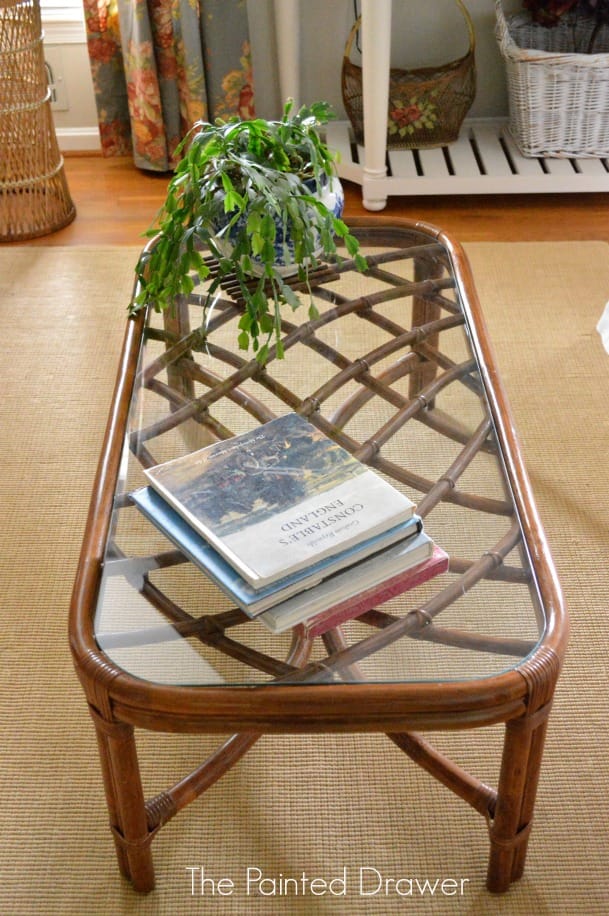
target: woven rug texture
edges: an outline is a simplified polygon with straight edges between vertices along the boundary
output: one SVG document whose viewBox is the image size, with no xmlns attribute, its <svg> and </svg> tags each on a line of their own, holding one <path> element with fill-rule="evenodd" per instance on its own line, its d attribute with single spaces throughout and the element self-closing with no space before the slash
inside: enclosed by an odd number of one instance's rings
<svg viewBox="0 0 609 916">
<path fill-rule="evenodd" d="M 550 722 L 525 876 L 505 895 L 495 898 L 484 889 L 488 842 L 482 818 L 415 766 L 383 736 L 266 737 L 230 773 L 162 830 L 153 846 L 158 888 L 145 898 L 135 894 L 118 873 L 107 818 L 94 733 L 67 646 L 67 612 L 92 483 L 113 388 L 137 248 L 7 246 L 0 249 L 0 310 L 2 318 L 0 473 L 0 636 L 1 768 L 0 914 L 249 914 L 390 914 L 404 910 L 419 914 L 604 914 L 609 912 L 607 835 L 609 775 L 607 606 L 609 601 L 609 358 L 594 327 L 609 296 L 609 246 L 603 243 L 485 243 L 466 245 L 535 494 L 571 616 L 572 635 Z M 216 744 L 212 739 L 142 734 L 138 737 L 146 794 L 151 796 L 195 767 Z M 480 777 L 496 781 L 500 728 L 437 737 L 437 743 Z M 281 894 L 281 885 L 261 899 L 246 896 L 245 870 L 258 867 L 265 876 L 350 877 L 347 895 Z M 361 894 L 356 879 L 361 869 L 376 869 L 384 879 L 418 879 L 411 897 L 394 891 Z M 460 890 L 450 896 L 421 882 L 455 878 Z M 218 881 L 232 880 L 234 890 L 220 895 Z M 201 870 L 217 884 L 200 890 Z"/>
</svg>

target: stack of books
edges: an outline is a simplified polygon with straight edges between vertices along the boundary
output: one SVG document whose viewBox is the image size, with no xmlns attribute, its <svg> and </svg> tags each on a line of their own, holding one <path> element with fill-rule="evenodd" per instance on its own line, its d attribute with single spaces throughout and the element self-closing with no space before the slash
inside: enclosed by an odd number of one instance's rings
<svg viewBox="0 0 609 916">
<path fill-rule="evenodd" d="M 140 511 L 249 616 L 261 621 L 275 634 L 300 624 L 308 635 L 315 636 L 447 570 L 448 557 L 427 535 L 410 499 L 299 415 L 293 413 L 277 418 L 249 432 L 145 470 L 149 485 L 130 494 Z"/>
</svg>

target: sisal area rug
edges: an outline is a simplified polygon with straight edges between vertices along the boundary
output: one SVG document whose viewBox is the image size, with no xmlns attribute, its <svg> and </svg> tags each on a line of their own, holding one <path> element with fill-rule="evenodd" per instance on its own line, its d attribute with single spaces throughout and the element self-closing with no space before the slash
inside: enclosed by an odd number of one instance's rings
<svg viewBox="0 0 609 916">
<path fill-rule="evenodd" d="M 0 249 L 0 311 L 2 318 L 0 461 L 1 718 L 0 912 L 17 916 L 36 914 L 286 914 L 388 914 L 405 910 L 418 914 L 603 914 L 607 912 L 607 839 L 609 774 L 607 631 L 609 527 L 609 360 L 595 327 L 609 294 L 609 245 L 591 243 L 469 244 L 467 248 L 538 502 L 572 618 L 572 636 L 550 726 L 525 877 L 502 898 L 484 891 L 487 843 L 482 819 L 407 760 L 383 736 L 263 738 L 236 768 L 161 832 L 153 846 L 158 890 L 142 899 L 118 875 L 106 814 L 94 735 L 67 648 L 66 616 L 88 501 L 113 385 L 137 248 L 4 247 Z M 362 895 L 354 885 L 346 896 L 282 896 L 280 884 L 262 900 L 245 896 L 245 869 L 258 867 L 266 876 L 332 877 L 373 867 L 385 878 L 419 880 L 410 898 L 383 891 Z M 194 766 L 213 745 L 208 739 L 141 736 L 140 747 L 147 793 L 152 795 Z M 491 730 L 439 738 L 465 766 L 494 782 L 493 757 L 501 733 Z M 457 879 L 459 891 L 448 897 L 432 887 L 443 878 Z M 201 894 L 201 871 L 216 884 L 209 883 Z"/>
</svg>

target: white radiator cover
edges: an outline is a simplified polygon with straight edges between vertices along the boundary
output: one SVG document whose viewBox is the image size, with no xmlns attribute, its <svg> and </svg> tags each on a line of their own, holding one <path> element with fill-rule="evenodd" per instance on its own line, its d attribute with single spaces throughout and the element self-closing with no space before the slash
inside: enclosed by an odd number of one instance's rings
<svg viewBox="0 0 609 916">
<path fill-rule="evenodd" d="M 379 182 L 378 189 L 390 196 L 443 195 L 609 192 L 609 160 L 596 158 L 559 159 L 555 158 L 526 158 L 521 155 L 509 133 L 506 119 L 465 120 L 458 141 L 445 147 L 423 150 L 388 150 L 387 155 L 387 177 Z M 327 139 L 331 148 L 339 154 L 338 170 L 340 177 L 362 185 L 365 150 L 353 143 L 349 122 L 333 122 L 327 126 Z"/>
</svg>

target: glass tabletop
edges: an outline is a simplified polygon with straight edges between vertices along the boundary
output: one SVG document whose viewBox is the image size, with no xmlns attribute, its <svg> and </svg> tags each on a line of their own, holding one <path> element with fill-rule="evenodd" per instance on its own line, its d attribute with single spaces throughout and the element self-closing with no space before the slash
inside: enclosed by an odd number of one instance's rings
<svg viewBox="0 0 609 916">
<path fill-rule="evenodd" d="M 299 671 L 310 660 L 320 661 L 309 681 L 425 682 L 482 679 L 518 666 L 537 646 L 544 633 L 545 616 L 512 493 L 464 306 L 468 291 L 455 282 L 454 265 L 446 248 L 425 230 L 356 229 L 370 268 L 363 275 L 347 260 L 320 269 L 311 290 L 300 289 L 301 309 L 284 309 L 284 359 L 270 357 L 264 367 L 236 346 L 241 308 L 237 293 L 228 286 L 209 301 L 203 284 L 169 316 L 150 312 L 144 328 L 94 623 L 97 643 L 113 663 L 132 675 L 156 683 L 183 685 L 267 685 L 303 682 Z M 308 639 L 302 627 L 273 634 L 260 618 L 251 619 L 134 506 L 129 494 L 148 483 L 143 469 L 248 430 L 290 412 L 299 413 L 414 501 L 425 530 L 450 558 L 448 570 L 320 636 Z"/>
</svg>

